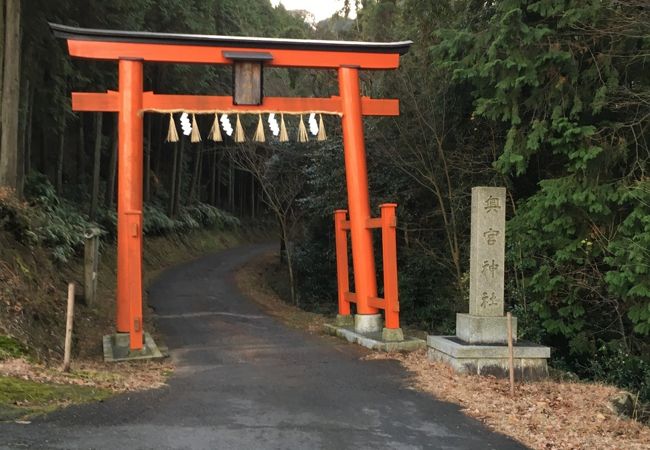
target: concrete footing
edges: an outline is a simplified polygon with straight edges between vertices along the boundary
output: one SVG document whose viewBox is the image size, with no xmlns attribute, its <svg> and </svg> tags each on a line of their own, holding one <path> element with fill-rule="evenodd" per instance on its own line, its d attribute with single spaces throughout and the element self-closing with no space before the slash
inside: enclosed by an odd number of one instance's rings
<svg viewBox="0 0 650 450">
<path fill-rule="evenodd" d="M 361 334 L 381 332 L 383 327 L 383 319 L 381 314 L 356 314 L 354 317 L 354 331 Z"/>
<path fill-rule="evenodd" d="M 156 344 L 150 334 L 145 332 L 144 335 L 144 345 L 142 350 L 134 351 L 130 351 L 130 339 L 128 333 L 119 333 L 111 335 L 104 335 L 103 340 L 104 360 L 107 362 L 113 362 L 150 359 L 159 359 L 169 356 L 162 352 Z"/>
<path fill-rule="evenodd" d="M 492 375 L 500 378 L 509 377 L 509 358 L 507 345 L 493 344 L 471 344 L 464 342 L 455 336 L 428 336 L 427 340 L 428 350 L 428 356 L 430 360 L 445 362 L 459 373 L 486 375 Z M 513 347 L 515 374 L 515 378 L 519 380 L 534 380 L 544 378 L 548 376 L 547 360 L 550 356 L 550 348 L 540 345 L 520 341 Z"/>
<path fill-rule="evenodd" d="M 357 344 L 373 350 L 389 352 L 406 352 L 418 350 L 426 347 L 425 340 L 409 337 L 404 338 L 402 334 L 402 340 L 387 340 L 383 339 L 383 331 L 379 331 L 370 333 L 358 333 L 351 327 L 342 327 L 335 325 L 325 324 L 325 330 L 328 334 L 346 339 L 349 342 Z M 394 333 L 391 337 L 397 337 Z M 390 330 L 392 332 L 398 330 Z M 399 331 L 401 334 L 401 329 Z"/>
</svg>

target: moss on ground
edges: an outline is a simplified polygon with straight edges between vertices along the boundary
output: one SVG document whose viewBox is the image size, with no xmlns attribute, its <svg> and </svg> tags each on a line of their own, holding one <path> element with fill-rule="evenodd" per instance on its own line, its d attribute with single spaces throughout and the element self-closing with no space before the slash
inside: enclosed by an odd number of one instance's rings
<svg viewBox="0 0 650 450">
<path fill-rule="evenodd" d="M 111 392 L 105 389 L 78 385 L 48 384 L 11 377 L 0 376 L 0 421 L 26 419 L 41 414 L 50 412 L 58 408 L 70 405 L 104 400 L 110 396 Z"/>
<path fill-rule="evenodd" d="M 25 355 L 26 351 L 21 344 L 12 338 L 8 336 L 0 335 L 0 361 L 10 358 L 17 358 Z"/>
</svg>

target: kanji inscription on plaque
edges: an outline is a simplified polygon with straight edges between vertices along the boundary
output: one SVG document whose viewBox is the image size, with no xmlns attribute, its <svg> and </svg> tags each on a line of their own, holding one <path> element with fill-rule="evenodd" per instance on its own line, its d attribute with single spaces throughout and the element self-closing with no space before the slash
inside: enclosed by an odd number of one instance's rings
<svg viewBox="0 0 650 450">
<path fill-rule="evenodd" d="M 505 200 L 506 190 L 502 187 L 474 187 L 472 193 L 470 268 L 470 314 L 478 316 L 504 316 L 504 271 L 505 237 Z"/>
</svg>

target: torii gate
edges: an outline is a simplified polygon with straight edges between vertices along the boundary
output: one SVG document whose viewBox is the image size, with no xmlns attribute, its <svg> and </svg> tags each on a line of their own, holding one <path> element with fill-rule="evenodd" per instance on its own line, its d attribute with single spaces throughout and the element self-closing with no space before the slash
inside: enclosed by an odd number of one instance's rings
<svg viewBox="0 0 650 450">
<path fill-rule="evenodd" d="M 336 211 L 336 223 L 339 314 L 350 319 L 350 303 L 356 303 L 355 323 L 358 331 L 376 331 L 378 308 L 386 311 L 386 329 L 399 330 L 396 265 L 394 204 L 382 205 L 382 219 L 372 219 L 370 208 L 362 116 L 399 116 L 399 101 L 392 99 L 371 99 L 360 95 L 359 70 L 382 70 L 398 68 L 401 55 L 408 51 L 412 42 L 379 43 L 303 40 L 137 32 L 89 29 L 50 24 L 55 36 L 66 39 L 70 56 L 81 58 L 118 61 L 119 89 L 105 93 L 72 93 L 72 109 L 76 111 L 99 112 L 117 112 L 119 117 L 116 329 L 118 333 L 129 333 L 131 351 L 143 349 L 142 298 L 143 112 L 159 110 L 269 112 L 293 112 L 318 111 L 341 115 L 342 122 L 349 214 L 349 222 L 344 211 Z M 258 73 L 258 92 L 249 92 L 254 100 L 238 100 L 229 96 L 162 95 L 143 91 L 143 66 L 144 62 L 234 65 L 253 62 L 268 67 L 291 67 L 338 70 L 339 96 L 328 98 L 306 98 L 262 97 L 261 78 Z M 383 228 L 385 299 L 378 298 L 372 234 L 372 228 Z M 347 245 L 346 229 L 350 231 L 356 293 L 348 290 Z"/>
</svg>

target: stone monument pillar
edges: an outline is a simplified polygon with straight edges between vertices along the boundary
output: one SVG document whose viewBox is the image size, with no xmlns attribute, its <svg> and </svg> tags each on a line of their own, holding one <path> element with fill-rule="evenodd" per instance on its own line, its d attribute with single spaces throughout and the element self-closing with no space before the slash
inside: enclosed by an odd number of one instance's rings
<svg viewBox="0 0 650 450">
<path fill-rule="evenodd" d="M 489 374 L 501 377 L 508 377 L 509 369 L 507 319 L 504 315 L 505 232 L 506 189 L 502 187 L 476 187 L 472 189 L 471 226 L 469 313 L 458 313 L 456 319 L 456 336 L 427 336 L 428 353 L 429 359 L 443 361 L 462 373 Z M 550 348 L 535 344 L 518 342 L 514 349 L 514 365 L 517 378 L 532 379 L 540 378 L 547 375 L 547 360 L 550 356 Z M 517 342 L 517 321 L 513 316 L 513 341 Z"/>
<path fill-rule="evenodd" d="M 506 190 L 502 187 L 476 187 L 472 189 L 471 216 L 470 277 L 469 306 L 469 314 L 457 314 L 456 326 L 458 338 L 467 343 L 474 344 L 507 344 L 507 324 L 504 315 L 504 277 L 505 255 L 505 212 Z M 516 342 L 517 321 L 513 316 L 513 338 Z"/>
</svg>

